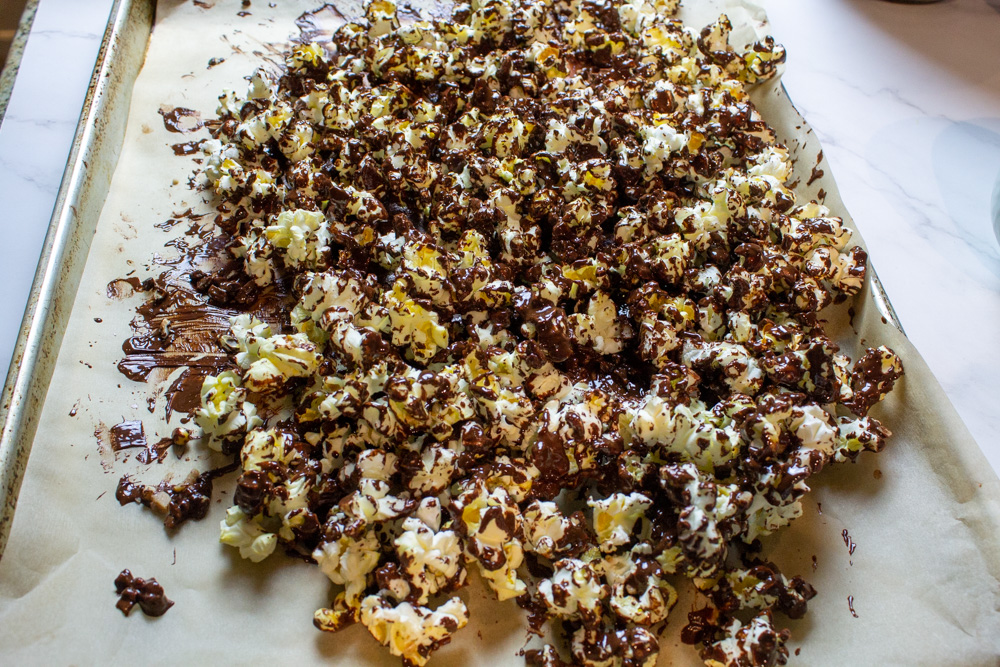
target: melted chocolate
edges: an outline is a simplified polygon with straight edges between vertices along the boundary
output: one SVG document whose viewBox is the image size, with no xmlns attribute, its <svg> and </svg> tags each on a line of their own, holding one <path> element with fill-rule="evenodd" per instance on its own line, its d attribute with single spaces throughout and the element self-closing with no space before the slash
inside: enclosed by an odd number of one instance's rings
<svg viewBox="0 0 1000 667">
<path fill-rule="evenodd" d="M 110 432 L 111 446 L 114 451 L 131 448 L 139 447 L 146 448 L 147 444 L 142 422 L 140 421 L 125 421 L 110 428 Z"/>
<path fill-rule="evenodd" d="M 170 109 L 160 109 L 159 112 L 161 114 L 165 128 L 169 131 L 175 133 L 189 133 L 197 130 L 205 126 L 201 120 L 200 115 L 197 111 L 181 107 Z"/>
<path fill-rule="evenodd" d="M 288 294 L 280 284 L 261 291 L 246 277 L 238 265 L 224 264 L 209 275 L 201 269 L 219 267 L 219 257 L 225 257 L 236 240 L 229 237 L 217 235 L 211 227 L 205 228 L 197 224 L 200 217 L 189 209 L 171 219 L 187 218 L 193 221 L 186 233 L 170 245 L 178 252 L 174 258 L 158 260 L 165 269 L 157 278 L 140 281 L 135 277 L 117 279 L 108 285 L 108 294 L 123 298 L 135 292 L 147 292 L 153 295 L 137 309 L 138 317 L 132 321 L 133 334 L 121 345 L 125 356 L 118 363 L 118 370 L 134 381 L 146 381 L 155 371 L 157 380 L 163 380 L 173 369 L 186 368 L 165 391 L 167 418 L 175 411 L 188 413 L 200 406 L 200 391 L 205 377 L 232 367 L 232 361 L 219 343 L 220 336 L 228 334 L 230 318 L 240 313 L 249 312 L 279 328 L 290 307 Z"/>
<path fill-rule="evenodd" d="M 175 156 L 184 156 L 197 153 L 204 142 L 204 140 L 197 141 L 184 142 L 172 145 L 171 148 Z"/>
<path fill-rule="evenodd" d="M 129 570 L 125 568 L 116 578 L 114 583 L 119 599 L 115 605 L 126 617 L 137 603 L 145 615 L 153 617 L 162 616 L 175 603 L 166 597 L 163 587 L 157 582 L 155 578 L 145 579 L 133 576 Z"/>
<path fill-rule="evenodd" d="M 163 522 L 166 528 L 175 529 L 188 520 L 199 520 L 204 518 L 209 510 L 214 479 L 233 471 L 240 464 L 234 463 L 200 474 L 193 471 L 183 483 L 177 484 L 164 480 L 155 487 L 134 482 L 128 475 L 124 475 L 119 481 L 116 491 L 116 498 L 122 506 L 132 503 L 139 503 L 151 509 L 164 517 Z"/>
<path fill-rule="evenodd" d="M 849 534 L 848 529 L 845 528 L 842 532 L 842 537 L 845 545 L 848 549 L 849 556 L 853 554 L 857 546 L 856 542 L 851 537 Z"/>
<path fill-rule="evenodd" d="M 817 180 L 824 176 L 824 171 L 818 167 L 823 158 L 823 153 L 824 152 L 820 151 L 817 157 L 816 165 L 812 169 L 809 179 L 807 180 L 806 185 L 810 185 Z"/>
</svg>

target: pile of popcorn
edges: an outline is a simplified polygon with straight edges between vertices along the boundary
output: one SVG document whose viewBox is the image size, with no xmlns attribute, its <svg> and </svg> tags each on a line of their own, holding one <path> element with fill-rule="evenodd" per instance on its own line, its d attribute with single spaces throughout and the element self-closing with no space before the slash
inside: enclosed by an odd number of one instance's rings
<svg viewBox="0 0 1000 667">
<path fill-rule="evenodd" d="M 774 75 L 785 53 L 769 39 L 741 49 L 730 43 L 727 17 L 697 31 L 673 19 L 677 0 L 487 0 L 455 5 L 451 20 L 418 21 L 388 0 L 373 0 L 362 19 L 343 24 L 329 42 L 295 45 L 282 72 L 256 71 L 245 94 L 225 93 L 203 171 L 249 284 L 292 292 L 296 303 L 280 327 L 249 313 L 235 317 L 223 343 L 232 354 L 232 370 L 207 378 L 195 418 L 203 444 L 239 457 L 241 473 L 233 505 L 222 523 L 221 540 L 255 563 L 283 549 L 312 559 L 341 591 L 314 619 L 320 629 L 333 632 L 358 622 L 407 665 L 422 665 L 469 622 L 468 607 L 455 593 L 478 575 L 499 601 L 514 600 L 529 611 L 532 632 L 549 625 L 553 642 L 527 655 L 534 665 L 652 666 L 659 655 L 657 635 L 678 597 L 675 588 L 688 579 L 705 597 L 684 633 L 710 666 L 785 664 L 787 636 L 774 614 L 799 618 L 815 590 L 764 559 L 758 539 L 800 517 L 809 478 L 829 465 L 882 449 L 889 432 L 867 413 L 903 372 L 895 353 L 882 346 L 852 363 L 824 333 L 818 311 L 862 290 L 867 258 L 840 219 L 819 203 L 795 201 L 788 153 L 748 99 L 747 88 Z"/>
</svg>

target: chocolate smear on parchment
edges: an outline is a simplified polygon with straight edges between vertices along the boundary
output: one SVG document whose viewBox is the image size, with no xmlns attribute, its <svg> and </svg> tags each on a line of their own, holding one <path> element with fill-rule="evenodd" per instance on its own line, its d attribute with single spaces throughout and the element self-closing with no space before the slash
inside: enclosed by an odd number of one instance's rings
<svg viewBox="0 0 1000 667">
<path fill-rule="evenodd" d="M 220 337 L 228 333 L 231 318 L 242 313 L 252 313 L 262 320 L 279 325 L 291 303 L 286 290 L 280 284 L 261 289 L 244 273 L 241 262 L 234 259 L 231 249 L 236 241 L 210 224 L 202 224 L 203 216 L 189 211 L 172 216 L 171 220 L 187 219 L 191 222 L 185 232 L 165 244 L 176 252 L 173 257 L 154 257 L 154 264 L 163 268 L 157 277 L 141 281 L 135 277 L 118 279 L 109 283 L 107 293 L 110 298 L 122 298 L 141 292 L 146 296 L 131 323 L 132 335 L 121 345 L 124 355 L 118 364 L 119 371 L 133 381 L 163 383 L 176 369 L 184 369 L 171 382 L 164 393 L 167 419 L 175 411 L 189 413 L 200 405 L 200 391 L 205 378 L 232 367 L 232 361 L 219 342 Z"/>
<path fill-rule="evenodd" d="M 196 131 L 204 126 L 198 111 L 182 107 L 170 108 L 165 107 L 158 110 L 162 117 L 165 128 L 169 131 L 175 133 L 188 133 Z"/>
</svg>

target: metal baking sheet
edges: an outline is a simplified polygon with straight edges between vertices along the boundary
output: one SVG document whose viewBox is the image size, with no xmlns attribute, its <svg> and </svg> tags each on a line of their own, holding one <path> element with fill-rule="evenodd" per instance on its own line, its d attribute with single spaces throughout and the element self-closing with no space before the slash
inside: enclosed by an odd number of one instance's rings
<svg viewBox="0 0 1000 667">
<path fill-rule="evenodd" d="M 1000 546 L 998 542 L 998 482 L 919 357 L 899 334 L 876 320 L 894 317 L 872 271 L 863 304 L 875 310 L 857 326 L 872 346 L 890 338 L 907 363 L 908 379 L 886 404 L 887 420 L 901 424 L 897 439 L 882 456 L 826 473 L 802 520 L 778 537 L 778 545 L 792 551 L 790 573 L 804 573 L 820 587 L 822 597 L 795 630 L 796 641 L 806 636 L 801 664 L 839 664 L 846 656 L 868 665 L 873 654 L 896 657 L 896 664 L 993 664 L 1000 655 Z M 10 622 L 11 640 L 0 639 L 0 653 L 17 649 L 22 657 L 113 661 L 117 651 L 163 643 L 162 649 L 182 647 L 190 659 L 209 662 L 276 659 L 341 664 L 381 664 L 386 657 L 358 627 L 332 637 L 312 631 L 310 599 L 327 593 L 303 564 L 269 563 L 257 568 L 212 551 L 217 514 L 168 540 L 154 518 L 129 508 L 117 530 L 86 517 L 109 540 L 128 541 L 131 560 L 168 558 L 171 542 L 181 554 L 169 592 L 179 605 L 157 625 L 109 620 L 113 602 L 108 590 L 117 560 L 85 551 L 96 539 L 91 535 L 71 546 L 75 564 L 62 552 L 40 578 L 30 571 L 29 553 L 36 545 L 34 525 L 24 525 L 24 516 L 45 517 L 36 477 L 28 470 L 35 502 L 22 507 L 19 529 L 0 568 L 0 618 Z M 77 287 L 88 264 L 87 257 L 125 136 L 131 96 L 153 25 L 154 0 L 118 0 L 115 4 L 56 209 L 3 400 L 0 467 L 4 513 L 0 520 L 0 549 L 11 528 L 18 490 L 36 433 L 52 433 L 51 424 L 38 431 L 43 408 L 52 416 L 74 404 L 66 395 L 86 388 L 50 385 L 72 310 L 82 302 Z M 479 612 L 497 606 L 480 603 L 466 637 L 482 628 L 490 653 L 457 641 L 442 652 L 440 664 L 504 664 L 513 657 L 489 645 L 497 632 L 476 622 Z M 37 525 L 38 558 L 45 561 L 56 528 L 76 538 L 76 517 L 63 517 L 64 526 Z M 831 564 L 844 522 L 862 546 L 850 566 L 842 546 L 843 568 Z M 54 587 L 74 572 L 85 559 L 89 576 L 73 580 L 75 599 L 59 604 Z M 761 91 L 761 110 L 791 108 L 780 82 Z M 45 483 L 53 484 L 63 470 L 52 462 L 52 441 L 39 437 L 33 446 L 48 466 Z M 807 175 L 816 164 L 819 145 L 798 137 L 799 170 Z M 45 627 L 39 610 L 65 615 L 68 607 L 78 613 L 51 631 Z M 828 191 L 827 203 L 839 214 L 845 214 L 829 175 L 814 185 Z M 290 608 L 280 592 L 311 588 L 290 614 L 266 614 Z M 216 624 L 245 628 L 247 637 L 222 643 Z M 264 635 L 280 628 L 298 638 L 288 646 Z M 922 521 L 920 526 L 892 522 L 912 507 Z M 857 595 L 861 623 L 850 619 L 846 595 Z M 830 560 L 812 573 L 808 559 L 814 548 Z M 801 118 L 785 112 L 780 118 L 789 138 Z M 104 397 L 116 409 L 127 410 L 125 391 Z M 59 451 L 80 472 L 82 449 Z M 871 481 L 877 465 L 887 470 L 885 483 L 875 490 Z M 84 473 L 99 478 L 102 461 L 92 456 Z M 899 605 L 910 611 L 885 638 Z M 962 642 L 962 663 L 941 658 Z M 97 637 L 105 632 L 122 641 L 111 650 Z M 902 595 L 897 569 L 916 592 Z M 43 584 L 14 582 L 11 569 Z M 189 2 L 162 0 L 163 6 L 176 10 Z M 924 649 L 922 661 L 900 659 Z M 79 439 L 93 439 L 81 420 Z M 926 563 L 909 564 L 918 548 Z M 684 665 L 694 656 L 687 647 L 680 659 Z M 518 622 L 509 605 L 498 611 Z M 90 487 L 109 486 L 110 475 Z M 68 340 L 79 346 L 79 329 Z M 213 619 L 213 629 L 202 627 L 205 618 Z M 751 6 L 744 0 L 731 0 L 730 5 Z M 936 538 L 925 548 L 928 530 Z M 80 605 L 99 608 L 82 614 Z M 69 505 L 84 515 L 86 507 Z"/>
</svg>

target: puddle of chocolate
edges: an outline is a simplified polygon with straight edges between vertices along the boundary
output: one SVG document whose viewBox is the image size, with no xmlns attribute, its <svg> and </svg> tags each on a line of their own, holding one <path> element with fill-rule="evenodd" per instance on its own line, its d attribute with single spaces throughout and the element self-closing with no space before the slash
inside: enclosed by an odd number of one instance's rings
<svg viewBox="0 0 1000 667">
<path fill-rule="evenodd" d="M 129 570 L 125 569 L 115 579 L 116 594 L 120 597 L 115 606 L 127 617 L 134 606 L 138 605 L 145 615 L 155 617 L 162 615 L 175 603 L 166 597 L 162 586 L 153 578 L 145 579 L 133 576 Z"/>
<path fill-rule="evenodd" d="M 204 142 L 204 140 L 200 140 L 196 141 L 190 141 L 171 145 L 174 155 L 179 156 L 184 156 L 197 153 Z"/>
<path fill-rule="evenodd" d="M 148 447 L 137 455 L 137 459 L 142 463 L 147 465 L 154 462 L 162 462 L 166 457 L 168 452 L 174 444 L 172 438 L 162 438 L 160 441 Z"/>
<path fill-rule="evenodd" d="M 109 296 L 128 296 L 136 292 L 146 292 L 146 301 L 136 308 L 137 315 L 131 322 L 132 335 L 121 345 L 125 356 L 118 363 L 118 370 L 133 381 L 164 381 L 176 369 L 185 368 L 164 391 L 166 415 L 168 419 L 174 411 L 189 413 L 200 405 L 200 391 L 205 378 L 232 367 L 232 361 L 219 342 L 220 337 L 228 333 L 231 318 L 241 313 L 249 312 L 279 328 L 292 304 L 288 289 L 279 284 L 260 289 L 243 273 L 241 263 L 233 258 L 230 248 L 235 241 L 227 235 L 218 233 L 213 223 L 202 226 L 200 219 L 204 217 L 189 210 L 174 215 L 168 229 L 184 219 L 190 220 L 188 230 L 165 245 L 177 252 L 174 257 L 154 260 L 164 269 L 158 277 L 141 282 L 135 277 L 118 279 L 108 285 Z"/>
<path fill-rule="evenodd" d="M 122 299 L 127 298 L 137 293 L 147 291 L 150 285 L 145 285 L 136 277 L 129 277 L 127 278 L 120 278 L 110 281 L 106 288 L 106 295 L 111 299 Z"/>
<path fill-rule="evenodd" d="M 111 427 L 108 433 L 112 451 L 116 452 L 127 449 L 142 448 L 135 458 L 141 463 L 147 465 L 155 462 L 162 462 L 166 456 L 173 442 L 171 438 L 165 438 L 154 444 L 150 445 L 146 438 L 142 422 L 138 420 L 127 420 Z"/>
<path fill-rule="evenodd" d="M 126 449 L 139 447 L 143 448 L 147 448 L 147 443 L 142 422 L 135 420 L 128 420 L 112 426 L 109 432 L 112 450 L 117 452 Z"/>
<path fill-rule="evenodd" d="M 172 109 L 162 107 L 159 111 L 163 119 L 164 126 L 168 131 L 176 133 L 187 133 L 195 131 L 204 126 L 201 120 L 199 112 L 191 109 L 181 107 L 177 107 Z"/>
</svg>

